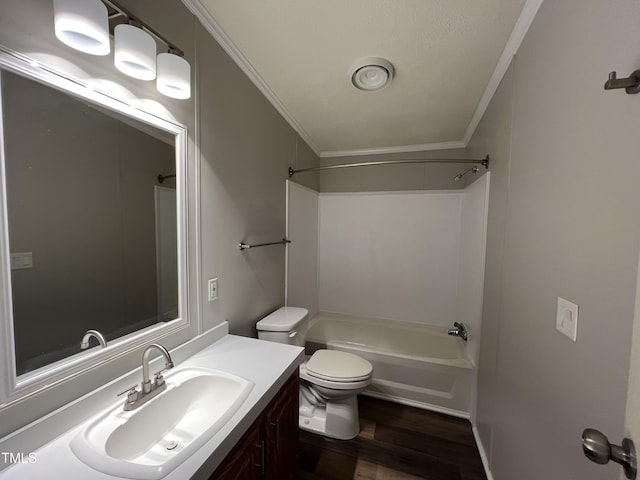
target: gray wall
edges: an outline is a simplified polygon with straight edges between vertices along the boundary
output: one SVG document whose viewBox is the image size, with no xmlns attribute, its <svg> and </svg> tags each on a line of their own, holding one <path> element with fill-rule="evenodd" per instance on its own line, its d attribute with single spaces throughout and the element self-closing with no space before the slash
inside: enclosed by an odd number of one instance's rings
<svg viewBox="0 0 640 480">
<path fill-rule="evenodd" d="M 593 465 L 581 454 L 580 439 L 583 428 L 596 427 L 617 441 L 622 438 L 640 235 L 638 179 L 640 138 L 637 133 L 638 99 L 621 91 L 604 91 L 602 86 L 611 69 L 625 75 L 638 67 L 638 49 L 625 47 L 635 43 L 640 26 L 640 4 L 633 0 L 602 1 L 553 0 L 544 2 L 469 147 L 469 154 L 491 153 L 492 171 L 477 419 L 478 428 L 495 480 L 586 479 L 618 479 L 618 467 Z M 576 344 L 555 330 L 556 300 L 559 295 L 580 305 Z"/>
<path fill-rule="evenodd" d="M 158 94 L 152 82 L 140 82 L 121 75 L 113 65 L 113 56 L 94 57 L 71 50 L 56 39 L 53 33 L 53 14 L 51 0 L 26 0 L 19 2 L 1 2 L 0 7 L 0 43 L 27 54 L 79 78 L 113 83 L 121 88 L 119 95 L 158 102 L 170 117 L 187 126 L 189 136 L 187 148 L 188 216 L 188 234 L 187 257 L 190 267 L 187 305 L 191 324 L 186 330 L 162 340 L 169 349 L 227 319 L 232 332 L 255 335 L 253 325 L 261 315 L 275 309 L 284 302 L 284 250 L 279 246 L 243 253 L 238 252 L 237 243 L 242 240 L 256 241 L 283 237 L 285 230 L 285 182 L 288 165 L 300 168 L 317 165 L 317 159 L 311 150 L 282 119 L 234 63 L 222 51 L 179 0 L 121 0 L 122 5 L 183 49 L 192 67 L 193 97 L 188 100 L 173 100 Z M 136 352 L 107 365 L 9 408 L 0 410 L 0 435 L 10 432 L 126 371 L 139 366 L 140 352 Z M 204 284 L 209 277 L 219 277 L 219 302 L 210 304 L 206 300 Z M 300 179 L 307 186 L 317 189 L 317 175 Z"/>
<path fill-rule="evenodd" d="M 202 206 L 201 222 L 203 249 L 202 266 L 204 279 L 219 278 L 219 301 L 205 305 L 205 328 L 227 319 L 232 333 L 255 336 L 255 324 L 258 319 L 284 304 L 285 249 L 281 245 L 240 251 L 237 246 L 239 242 L 258 243 L 275 241 L 284 237 L 286 232 L 285 189 L 287 170 L 290 165 L 302 168 L 312 155 L 306 150 L 304 159 L 296 163 L 296 154 L 302 142 L 291 128 L 202 27 L 198 26 L 197 35 L 200 57 L 207 60 L 201 63 L 198 80 L 201 85 L 207 85 L 200 92 L 200 111 Z"/>
</svg>

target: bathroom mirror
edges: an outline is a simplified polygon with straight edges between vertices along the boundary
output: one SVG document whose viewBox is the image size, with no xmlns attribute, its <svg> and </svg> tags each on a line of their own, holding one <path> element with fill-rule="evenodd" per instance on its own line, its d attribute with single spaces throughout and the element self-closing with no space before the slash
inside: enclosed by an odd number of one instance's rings
<svg viewBox="0 0 640 480">
<path fill-rule="evenodd" d="M 118 354 L 129 340 L 140 340 L 168 325 L 185 324 L 182 296 L 186 268 L 180 248 L 184 241 L 185 229 L 180 207 L 184 205 L 182 181 L 186 132 L 182 127 L 115 101 L 89 88 L 80 88 L 50 73 L 15 63 L 10 66 L 0 63 L 2 155 L 0 215 L 2 222 L 2 313 L 13 338 L 8 340 L 17 387 L 21 380 L 52 367 L 64 371 L 66 365 L 81 365 L 85 356 L 94 360 Z M 104 350 L 93 337 L 87 349 L 80 349 L 84 333 L 92 328 L 102 333 L 109 344 Z"/>
</svg>

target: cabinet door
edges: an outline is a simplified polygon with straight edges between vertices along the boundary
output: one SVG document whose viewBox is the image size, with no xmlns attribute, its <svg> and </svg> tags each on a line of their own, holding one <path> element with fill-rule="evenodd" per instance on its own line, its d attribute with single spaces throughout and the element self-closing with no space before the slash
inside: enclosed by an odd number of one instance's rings
<svg viewBox="0 0 640 480">
<path fill-rule="evenodd" d="M 265 472 L 266 448 L 262 432 L 262 419 L 258 420 L 238 443 L 210 478 L 210 480 L 260 480 L 264 478 Z"/>
<path fill-rule="evenodd" d="M 264 419 L 266 447 L 266 478 L 272 480 L 288 480 L 294 478 L 297 468 L 298 440 L 298 380 L 297 375 L 290 378 L 277 396 L 267 408 Z"/>
</svg>

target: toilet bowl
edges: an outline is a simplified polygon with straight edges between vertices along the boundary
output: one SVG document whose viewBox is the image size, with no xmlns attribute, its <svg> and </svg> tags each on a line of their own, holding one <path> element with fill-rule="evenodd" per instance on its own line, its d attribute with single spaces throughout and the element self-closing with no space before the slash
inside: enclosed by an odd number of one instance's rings
<svg viewBox="0 0 640 480">
<path fill-rule="evenodd" d="M 300 386 L 299 425 L 301 429 L 336 439 L 351 439 L 359 434 L 359 421 L 357 401 L 357 394 L 365 390 L 371 383 L 373 368 L 367 360 L 349 353 L 331 350 L 321 349 L 305 360 L 299 367 Z M 259 339 L 303 346 L 307 329 L 308 313 L 307 309 L 296 307 L 282 307 L 258 322 L 256 326 Z"/>
</svg>

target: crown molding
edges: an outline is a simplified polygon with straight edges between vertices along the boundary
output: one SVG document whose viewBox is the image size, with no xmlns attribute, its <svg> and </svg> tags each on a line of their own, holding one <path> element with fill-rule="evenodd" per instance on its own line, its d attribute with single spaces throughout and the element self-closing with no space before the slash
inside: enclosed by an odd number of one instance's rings
<svg viewBox="0 0 640 480">
<path fill-rule="evenodd" d="M 226 34 L 199 0 L 182 0 L 183 4 L 197 17 L 205 28 L 273 106 L 308 145 L 316 155 L 322 158 L 352 156 L 401 153 L 462 148 L 466 148 L 476 130 L 488 107 L 514 56 L 518 50 L 531 24 L 544 0 L 527 0 L 493 72 L 465 132 L 463 139 L 457 141 L 423 144 L 335 151 L 320 151 L 310 136 L 270 88 L 238 48 Z"/>
<path fill-rule="evenodd" d="M 527 0 L 501 55 L 490 79 L 472 117 L 462 141 L 466 146 L 470 141 L 485 113 L 493 97 L 521 44 L 543 1 L 544 0 Z"/>
<path fill-rule="evenodd" d="M 312 139 L 302 126 L 293 116 L 266 83 L 247 59 L 219 25 L 214 18 L 202 4 L 199 0 L 182 0 L 182 3 L 186 6 L 189 11 L 197 17 L 205 28 L 220 45 L 223 49 L 247 76 L 258 89 L 289 124 L 308 145 L 316 155 L 320 156 L 320 152 Z"/>
</svg>

